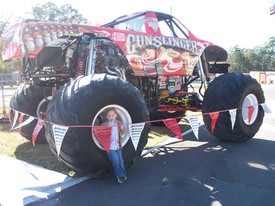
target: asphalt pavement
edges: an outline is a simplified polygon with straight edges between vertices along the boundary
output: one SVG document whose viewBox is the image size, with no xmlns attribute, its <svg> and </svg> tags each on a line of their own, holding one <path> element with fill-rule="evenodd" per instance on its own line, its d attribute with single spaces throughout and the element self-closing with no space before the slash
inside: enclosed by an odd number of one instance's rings
<svg viewBox="0 0 275 206">
<path fill-rule="evenodd" d="M 219 142 L 207 132 L 203 125 L 199 130 L 200 140 L 196 140 L 193 134 L 191 133 L 185 135 L 185 141 L 174 141 L 162 147 L 157 148 L 138 160 L 128 171 L 128 179 L 126 183 L 122 185 L 118 184 L 114 177 L 110 177 L 102 179 L 89 179 L 59 192 L 54 195 L 32 203 L 33 206 L 59 206 L 64 205 L 68 206 L 72 205 L 84 206 L 88 205 L 111 206 L 131 206 L 150 205 L 165 206 L 169 205 L 208 206 L 260 206 L 273 206 L 275 202 L 275 148 L 274 134 L 272 140 L 267 140 L 265 131 L 261 131 L 257 136 L 248 142 L 237 144 Z"/>
</svg>

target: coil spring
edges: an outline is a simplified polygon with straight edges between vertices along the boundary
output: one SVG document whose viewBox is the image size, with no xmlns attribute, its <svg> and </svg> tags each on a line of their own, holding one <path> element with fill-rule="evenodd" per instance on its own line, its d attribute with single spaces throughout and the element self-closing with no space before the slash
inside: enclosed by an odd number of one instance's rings
<svg viewBox="0 0 275 206">
<path fill-rule="evenodd" d="M 83 58 L 78 58 L 77 64 L 77 68 L 75 73 L 75 77 L 82 75 L 84 75 L 85 65 L 85 59 Z"/>
</svg>

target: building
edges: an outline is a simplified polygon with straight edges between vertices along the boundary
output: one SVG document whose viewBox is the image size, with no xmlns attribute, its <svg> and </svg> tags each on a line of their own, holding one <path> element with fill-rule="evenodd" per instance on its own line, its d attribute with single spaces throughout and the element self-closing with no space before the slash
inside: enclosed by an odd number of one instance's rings
<svg viewBox="0 0 275 206">
<path fill-rule="evenodd" d="M 269 72 L 255 71 L 251 71 L 250 74 L 250 76 L 254 78 L 261 84 L 275 84 L 275 72 L 271 71 Z"/>
</svg>

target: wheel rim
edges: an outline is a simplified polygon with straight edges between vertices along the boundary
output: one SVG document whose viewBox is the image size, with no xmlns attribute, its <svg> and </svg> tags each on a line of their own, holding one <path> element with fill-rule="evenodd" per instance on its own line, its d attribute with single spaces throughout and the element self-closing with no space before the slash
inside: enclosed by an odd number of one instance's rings
<svg viewBox="0 0 275 206">
<path fill-rule="evenodd" d="M 249 125 L 253 124 L 256 120 L 258 115 L 258 101 L 257 97 L 253 94 L 250 94 L 245 97 L 245 98 L 242 105 L 242 117 L 245 124 Z M 248 107 L 251 107 L 249 106 L 253 106 L 254 110 L 251 116 L 250 122 L 249 119 L 249 111 Z"/>
<path fill-rule="evenodd" d="M 103 113 L 107 108 L 111 108 L 111 107 L 115 108 L 118 114 L 118 115 L 117 119 L 125 126 L 126 130 L 124 134 L 122 136 L 122 146 L 124 146 L 128 141 L 130 137 L 129 132 L 129 125 L 132 124 L 132 120 L 130 115 L 126 109 L 125 108 L 118 105 L 112 104 L 113 105 L 108 105 L 99 110 L 95 116 L 92 123 L 92 126 L 98 126 L 102 124 L 106 119 Z M 95 136 L 95 135 L 92 128 L 91 131 L 93 140 L 98 147 L 103 150 L 104 150 L 103 146 L 101 144 Z"/>
<path fill-rule="evenodd" d="M 44 118 L 45 120 L 46 114 L 48 103 L 52 100 L 52 96 L 49 96 L 41 100 L 37 107 L 37 109 L 36 113 L 38 118 L 43 120 Z"/>
</svg>

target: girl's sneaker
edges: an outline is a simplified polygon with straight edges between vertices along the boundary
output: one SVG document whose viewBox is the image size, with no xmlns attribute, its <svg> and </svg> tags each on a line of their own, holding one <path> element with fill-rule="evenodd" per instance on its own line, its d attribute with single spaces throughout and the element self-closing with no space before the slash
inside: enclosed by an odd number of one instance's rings
<svg viewBox="0 0 275 206">
<path fill-rule="evenodd" d="M 117 176 L 117 179 L 120 184 L 122 184 L 127 180 L 126 176 L 122 176 L 122 177 Z"/>
</svg>

